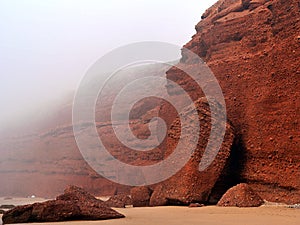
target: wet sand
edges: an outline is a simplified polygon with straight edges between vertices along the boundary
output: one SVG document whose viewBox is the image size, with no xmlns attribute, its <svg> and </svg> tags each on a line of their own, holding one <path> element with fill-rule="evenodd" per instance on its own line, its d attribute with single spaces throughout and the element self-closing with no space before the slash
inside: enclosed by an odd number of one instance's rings
<svg viewBox="0 0 300 225">
<path fill-rule="evenodd" d="M 266 225 L 270 224 L 275 225 L 300 225 L 300 209 L 291 209 L 284 206 L 269 206 L 263 206 L 256 208 L 250 208 L 222 207 L 210 206 L 198 208 L 178 207 L 176 206 L 160 207 L 133 208 L 117 209 L 116 210 L 124 214 L 127 218 L 101 221 L 82 221 L 51 223 L 33 223 L 36 225 L 43 225 L 47 224 L 52 225 L 56 224 L 77 225 L 200 225 L 198 224 L 208 225 Z M 7 204 L 8 200 L 5 201 Z"/>
</svg>

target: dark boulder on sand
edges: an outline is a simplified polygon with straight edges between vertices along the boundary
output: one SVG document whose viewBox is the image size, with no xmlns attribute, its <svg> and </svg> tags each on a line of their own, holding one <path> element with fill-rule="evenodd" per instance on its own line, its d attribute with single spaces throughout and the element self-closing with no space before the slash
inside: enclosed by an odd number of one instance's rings
<svg viewBox="0 0 300 225">
<path fill-rule="evenodd" d="M 124 194 L 119 194 L 117 195 L 111 196 L 105 203 L 106 205 L 110 207 L 121 208 L 125 208 L 126 205 L 132 205 L 132 203 L 131 199 L 128 195 Z"/>
<path fill-rule="evenodd" d="M 227 206 L 246 207 L 256 207 L 261 206 L 264 202 L 262 198 L 248 185 L 244 183 L 241 183 L 229 189 L 223 196 L 220 200 L 217 205 L 220 206 Z"/>
<path fill-rule="evenodd" d="M 18 223 L 41 222 L 56 222 L 60 221 L 81 220 L 99 220 L 119 218 L 123 218 L 123 215 L 110 208 L 102 201 L 97 199 L 93 196 L 84 190 L 78 187 L 71 186 L 66 189 L 64 193 L 56 198 L 56 200 L 52 200 L 41 203 L 35 203 L 30 205 L 18 206 L 4 213 L 2 219 L 4 224 Z"/>
</svg>

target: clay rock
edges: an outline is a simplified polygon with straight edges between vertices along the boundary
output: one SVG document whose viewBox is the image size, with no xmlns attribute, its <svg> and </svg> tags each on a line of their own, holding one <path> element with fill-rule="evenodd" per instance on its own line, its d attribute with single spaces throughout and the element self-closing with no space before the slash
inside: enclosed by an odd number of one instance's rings
<svg viewBox="0 0 300 225">
<path fill-rule="evenodd" d="M 20 223 L 39 222 L 55 222 L 59 221 L 80 220 L 101 220 L 106 219 L 121 218 L 125 216 L 110 208 L 102 201 L 97 199 L 93 196 L 82 189 L 74 186 L 69 186 L 65 191 L 63 195 L 58 196 L 56 200 L 52 200 L 41 203 L 36 203 L 22 206 L 18 206 L 4 213 L 2 219 L 4 224 Z"/>
<path fill-rule="evenodd" d="M 193 110 L 195 109 L 191 106 L 186 107 L 181 114 L 182 118 L 189 120 L 192 125 L 197 119 L 200 124 L 199 139 L 189 138 L 195 136 L 193 133 L 193 129 L 189 126 L 185 128 L 184 132 L 181 132 L 181 126 L 179 116 L 174 120 L 168 131 L 167 138 L 167 146 L 165 154 L 166 159 L 176 147 L 179 140 L 181 138 L 184 144 L 183 144 L 179 154 L 184 154 L 191 149 L 191 142 L 195 142 L 196 149 L 195 149 L 187 163 L 177 173 L 167 180 L 157 185 L 154 189 L 150 202 L 150 206 L 173 205 L 189 205 L 190 203 L 197 202 L 203 203 L 207 201 L 211 192 L 223 169 L 229 157 L 234 138 L 234 130 L 230 123 L 225 121 L 226 131 L 224 138 L 220 135 L 216 135 L 214 138 L 214 145 L 218 139 L 222 144 L 210 166 L 203 171 L 199 171 L 199 164 L 201 161 L 209 139 L 212 126 L 212 122 L 213 118 L 217 120 L 215 124 L 214 129 L 219 131 L 221 124 L 217 123 L 220 121 L 224 121 L 225 119 L 220 110 L 220 106 L 216 101 L 212 101 L 210 106 L 206 98 L 201 98 L 194 102 L 198 116 L 191 116 Z M 175 161 L 174 164 L 169 165 L 170 169 L 178 166 Z M 210 111 L 210 107 L 216 110 Z M 210 115 L 214 112 L 214 117 Z M 210 155 L 214 153 L 209 152 Z"/>
<path fill-rule="evenodd" d="M 132 205 L 132 203 L 131 199 L 128 195 L 122 194 L 117 194 L 119 195 L 115 195 L 111 197 L 105 202 L 107 206 L 111 207 L 120 208 L 125 208 L 126 205 Z"/>
<path fill-rule="evenodd" d="M 142 207 L 149 206 L 150 199 L 152 192 L 152 190 L 151 189 L 147 187 L 142 186 L 140 187 L 135 187 L 131 189 L 130 193 L 133 207 Z"/>
<path fill-rule="evenodd" d="M 229 189 L 223 196 L 220 200 L 217 205 L 220 206 L 226 206 L 247 207 L 256 207 L 261 206 L 264 202 L 262 198 L 255 192 L 253 190 L 250 186 L 244 183 L 241 183 Z"/>
</svg>

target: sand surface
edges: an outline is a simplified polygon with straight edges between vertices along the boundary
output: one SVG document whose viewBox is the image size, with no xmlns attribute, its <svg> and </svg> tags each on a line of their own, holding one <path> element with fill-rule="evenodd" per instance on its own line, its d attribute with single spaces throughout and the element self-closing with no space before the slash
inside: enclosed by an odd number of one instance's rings
<svg viewBox="0 0 300 225">
<path fill-rule="evenodd" d="M 168 207 L 159 207 L 135 208 L 115 209 L 124 214 L 127 218 L 102 221 L 81 221 L 52 223 L 33 223 L 36 225 L 44 225 L 48 224 L 55 225 L 63 224 L 70 225 L 202 225 L 270 225 L 300 225 L 300 209 L 291 209 L 284 206 L 262 206 L 258 208 L 239 208 L 231 207 L 227 208 L 212 206 L 197 208 L 180 207 L 174 206 L 170 206 Z M 18 199 L 6 200 L 0 199 L 1 204 L 15 203 L 15 205 L 20 205 L 17 203 L 25 203 L 29 201 L 32 203 L 33 199 Z"/>
</svg>

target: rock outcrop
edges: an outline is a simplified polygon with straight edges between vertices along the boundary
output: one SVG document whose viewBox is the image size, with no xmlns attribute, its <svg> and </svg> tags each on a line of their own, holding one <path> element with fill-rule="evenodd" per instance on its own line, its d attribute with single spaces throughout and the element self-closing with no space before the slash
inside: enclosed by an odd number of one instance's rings
<svg viewBox="0 0 300 225">
<path fill-rule="evenodd" d="M 84 190 L 80 188 L 73 186 L 69 186 L 65 191 L 65 193 L 57 197 L 56 200 L 52 200 L 41 203 L 36 203 L 29 205 L 22 206 L 18 206 L 4 213 L 2 219 L 4 224 L 20 223 L 39 222 L 53 222 L 75 220 L 101 220 L 119 218 L 123 218 L 123 215 L 110 208 L 102 201 L 97 199 L 93 196 Z"/>
<path fill-rule="evenodd" d="M 275 202 L 296 203 L 300 202 L 300 150 L 299 146 L 300 138 L 299 132 L 300 96 L 300 70 L 299 66 L 300 56 L 300 43 L 298 39 L 300 27 L 300 6 L 298 0 L 220 0 L 203 14 L 202 19 L 196 26 L 196 33 L 184 47 L 199 55 L 208 65 L 214 73 L 219 82 L 224 94 L 229 118 L 236 130 L 238 139 L 232 155 L 234 167 L 229 176 L 220 178 L 218 193 L 211 194 L 218 197 L 225 189 L 221 186 L 228 185 L 229 177 L 234 177 L 233 183 L 247 182 L 263 199 Z M 192 98 L 196 99 L 203 95 L 201 91 L 183 71 L 173 67 L 167 73 L 167 78 L 182 85 L 191 94 Z M 190 68 L 195 67 L 198 62 L 193 62 L 183 50 L 180 65 Z M 177 115 L 170 115 L 170 110 L 166 106 L 161 109 L 161 114 L 173 121 Z"/>
<path fill-rule="evenodd" d="M 155 187 L 150 202 L 150 206 L 167 205 L 188 205 L 194 202 L 199 202 L 203 203 L 207 201 L 211 191 L 223 170 L 226 163 L 229 157 L 234 138 L 234 130 L 230 123 L 227 122 L 226 127 L 226 133 L 223 140 L 223 136 L 214 137 L 216 143 L 219 138 L 222 145 L 211 165 L 205 171 L 199 171 L 199 165 L 206 147 L 212 127 L 212 112 L 210 111 L 210 107 L 218 110 L 214 112 L 215 115 L 218 121 L 225 121 L 224 115 L 220 112 L 220 107 L 217 102 L 211 103 L 210 106 L 205 98 L 201 98 L 194 102 L 198 115 L 196 118 L 191 112 L 195 109 L 191 106 L 186 107 L 181 114 L 182 118 L 189 120 L 192 125 L 197 121 L 201 124 L 199 134 L 199 140 L 187 138 L 195 136 L 191 127 L 184 128 L 183 133 L 181 130 L 180 118 L 175 119 L 169 129 L 167 139 L 167 149 L 164 156 L 167 158 L 177 145 L 179 138 L 183 140 L 183 147 L 178 154 L 185 154 L 194 144 L 190 142 L 197 142 L 195 143 L 196 148 L 192 154 L 190 160 L 186 163 L 182 169 L 170 178 Z M 215 130 L 220 130 L 221 123 L 214 127 Z M 174 164 L 168 165 L 172 168 L 176 167 L 176 161 Z M 183 157 L 177 156 L 181 159 Z"/>
<path fill-rule="evenodd" d="M 241 183 L 229 189 L 223 196 L 220 200 L 217 205 L 220 206 L 225 206 L 248 207 L 256 207 L 261 206 L 264 202 L 262 198 L 256 193 L 254 192 L 250 186 L 244 183 Z"/>
</svg>

